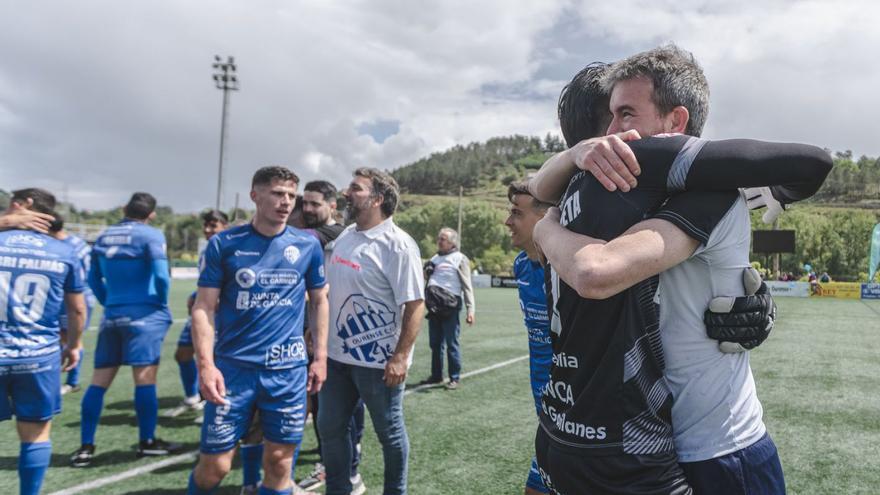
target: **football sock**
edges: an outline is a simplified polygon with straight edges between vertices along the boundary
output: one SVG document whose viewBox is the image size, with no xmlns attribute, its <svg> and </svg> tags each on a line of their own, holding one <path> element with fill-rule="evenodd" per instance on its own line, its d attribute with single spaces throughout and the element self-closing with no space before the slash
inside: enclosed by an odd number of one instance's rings
<svg viewBox="0 0 880 495">
<path fill-rule="evenodd" d="M 192 359 L 188 361 L 178 363 L 181 381 L 184 391 L 185 397 L 193 397 L 199 393 L 198 384 L 197 366 L 195 360 Z"/>
<path fill-rule="evenodd" d="M 155 383 L 148 385 L 138 385 L 135 389 L 135 407 L 138 423 L 140 439 L 142 441 L 154 439 L 158 418 L 158 401 L 156 387 Z"/>
<path fill-rule="evenodd" d="M 20 445 L 20 451 L 18 468 L 20 483 L 20 494 L 25 495 L 38 495 L 43 481 L 44 476 L 50 463 L 52 445 L 50 440 L 45 442 L 29 443 L 22 442 Z"/>
<path fill-rule="evenodd" d="M 81 444 L 94 444 L 95 435 L 102 409 L 104 396 L 106 389 L 95 385 L 90 385 L 83 397 L 81 404 Z"/>
<path fill-rule="evenodd" d="M 257 485 L 261 479 L 261 470 L 263 451 L 263 443 L 257 444 L 242 444 L 240 448 L 241 453 L 243 476 L 243 485 Z"/>
<path fill-rule="evenodd" d="M 217 486 L 207 489 L 203 489 L 198 487 L 195 482 L 193 473 L 191 473 L 189 479 L 187 490 L 187 495 L 211 495 L 215 493 Z"/>
<path fill-rule="evenodd" d="M 72 386 L 78 386 L 79 382 L 80 371 L 85 354 L 85 350 L 80 350 L 80 358 L 76 366 L 67 373 L 66 384 Z"/>
</svg>

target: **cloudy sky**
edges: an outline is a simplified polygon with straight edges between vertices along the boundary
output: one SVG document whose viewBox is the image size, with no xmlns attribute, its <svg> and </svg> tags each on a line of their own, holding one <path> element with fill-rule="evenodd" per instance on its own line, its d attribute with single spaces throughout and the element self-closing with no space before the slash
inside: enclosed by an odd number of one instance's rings
<svg viewBox="0 0 880 495">
<path fill-rule="evenodd" d="M 142 1 L 0 2 L 0 189 L 42 185 L 81 207 L 97 209 L 122 205 L 133 190 L 147 190 L 178 211 L 196 211 L 215 202 L 222 92 L 212 86 L 213 55 L 235 55 L 242 89 L 231 96 L 223 207 L 231 207 L 237 191 L 245 203 L 250 175 L 264 164 L 286 164 L 306 180 L 325 178 L 343 186 L 356 166 L 394 168 L 450 146 L 507 134 L 542 135 L 556 131 L 555 102 L 562 85 L 580 68 L 590 61 L 612 61 L 671 40 L 694 53 L 705 69 L 713 95 L 706 137 L 744 137 L 801 142 L 873 156 L 880 156 L 880 58 L 877 2 L 753 1 L 731 3 L 681 0 L 583 2 L 572 0 L 317 1 Z"/>
</svg>

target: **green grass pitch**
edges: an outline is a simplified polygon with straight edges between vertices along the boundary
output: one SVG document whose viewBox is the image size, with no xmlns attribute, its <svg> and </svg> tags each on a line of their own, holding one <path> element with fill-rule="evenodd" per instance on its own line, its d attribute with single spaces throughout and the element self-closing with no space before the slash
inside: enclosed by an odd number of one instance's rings
<svg viewBox="0 0 880 495">
<path fill-rule="evenodd" d="M 780 320 L 769 341 L 752 354 L 752 365 L 769 430 L 778 446 L 791 494 L 877 493 L 880 480 L 880 301 L 779 298 Z M 410 492 L 416 495 L 460 493 L 477 494 L 522 494 L 537 423 L 529 389 L 527 361 L 520 361 L 464 380 L 460 390 L 431 389 L 410 394 L 405 400 L 405 415 L 411 443 L 409 478 Z M 105 407 L 97 437 L 97 455 L 93 466 L 84 470 L 66 467 L 69 454 L 79 445 L 79 403 L 83 392 L 65 395 L 63 413 L 53 420 L 53 460 L 44 485 L 45 494 L 151 463 L 157 459 L 136 459 L 134 454 L 137 432 L 132 402 L 133 388 L 129 369 L 123 368 L 105 399 Z M 527 354 L 527 343 L 514 289 L 477 289 L 477 324 L 462 330 L 464 373 Z M 91 491 L 103 494 L 183 494 L 192 464 L 186 461 Z M 175 323 L 165 341 L 159 381 L 160 409 L 176 406 L 182 393 L 173 354 L 182 322 Z M 0 426 L 0 493 L 16 493 L 18 441 L 11 421 Z M 370 493 L 382 493 L 382 453 L 368 420 L 361 471 Z M 160 417 L 159 436 L 184 443 L 189 451 L 197 448 L 199 430 L 191 415 L 175 418 Z M 430 363 L 426 326 L 418 341 L 409 380 L 412 384 L 427 376 Z M 308 426 L 296 477 L 304 476 L 316 461 L 314 433 Z M 185 318 L 185 298 L 193 288 L 192 282 L 174 281 L 172 307 L 175 318 Z M 83 371 L 84 382 L 88 383 L 97 331 L 91 330 L 85 336 L 87 355 Z M 242 477 L 237 466 L 217 493 L 237 495 Z M 92 320 L 93 327 L 99 321 L 97 313 Z"/>
</svg>

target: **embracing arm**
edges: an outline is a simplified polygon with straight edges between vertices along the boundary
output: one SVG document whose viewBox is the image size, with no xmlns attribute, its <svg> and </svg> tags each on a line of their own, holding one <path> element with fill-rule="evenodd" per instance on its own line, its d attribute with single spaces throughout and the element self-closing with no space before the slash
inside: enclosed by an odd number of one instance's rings
<svg viewBox="0 0 880 495">
<path fill-rule="evenodd" d="M 660 219 L 651 219 L 640 222 L 618 237 L 608 242 L 569 231 L 559 224 L 559 211 L 552 208 L 535 227 L 534 238 L 560 278 L 576 291 L 582 298 L 603 299 L 613 296 L 637 283 L 676 265 L 687 259 L 698 248 L 699 242 L 668 221 Z"/>
</svg>

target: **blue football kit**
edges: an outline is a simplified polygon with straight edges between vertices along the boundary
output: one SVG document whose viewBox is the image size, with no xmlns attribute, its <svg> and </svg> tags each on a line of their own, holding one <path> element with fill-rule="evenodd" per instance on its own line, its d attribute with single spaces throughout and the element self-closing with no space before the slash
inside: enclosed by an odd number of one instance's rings
<svg viewBox="0 0 880 495">
<path fill-rule="evenodd" d="M 0 420 L 10 419 L 14 414 L 18 420 L 36 422 L 48 420 L 60 411 L 60 336 L 59 317 L 63 307 L 64 293 L 81 293 L 83 289 L 82 272 L 71 248 L 62 242 L 43 234 L 19 230 L 0 232 L 0 388 L 2 392 L 0 399 Z"/>
<path fill-rule="evenodd" d="M 224 376 L 227 405 L 206 404 L 200 451 L 207 453 L 217 453 L 231 450 L 247 431 L 255 410 L 259 409 L 264 437 L 276 443 L 295 444 L 301 441 L 306 412 L 305 404 L 308 360 L 303 332 L 306 291 L 324 287 L 323 251 L 317 239 L 305 232 L 291 227 L 272 237 L 263 236 L 249 224 L 226 230 L 212 237 L 205 251 L 198 286 L 220 289 L 219 303 L 215 314 L 216 338 L 214 353 L 216 366 Z"/>
<path fill-rule="evenodd" d="M 137 221 L 125 220 L 106 229 L 98 238 L 93 248 L 89 284 L 97 298 L 105 308 L 95 354 L 95 368 L 115 367 L 120 365 L 143 366 L 155 365 L 159 363 L 162 342 L 172 322 L 172 317 L 167 305 L 167 298 L 170 281 L 164 234 L 159 230 Z"/>
<path fill-rule="evenodd" d="M 529 351 L 530 381 L 537 414 L 540 414 L 542 392 L 549 379 L 552 360 L 552 347 L 550 333 L 550 320 L 548 314 L 544 270 L 540 263 L 529 259 L 524 250 L 514 260 L 513 272 L 517 281 L 519 301 L 528 335 Z M 526 486 L 543 493 L 548 493 L 538 470 L 537 460 L 533 457 L 527 480 Z"/>
<path fill-rule="evenodd" d="M 81 238 L 73 235 L 69 235 L 61 241 L 68 245 L 73 249 L 81 270 L 81 279 L 86 282 L 90 270 L 91 260 L 91 248 L 87 242 Z M 92 291 L 87 285 L 84 285 L 83 295 L 85 299 L 87 310 L 87 314 L 83 329 L 84 332 L 90 326 L 91 316 L 96 300 Z M 67 328 L 67 316 L 66 311 L 62 311 L 60 318 L 60 327 L 64 332 Z"/>
</svg>

